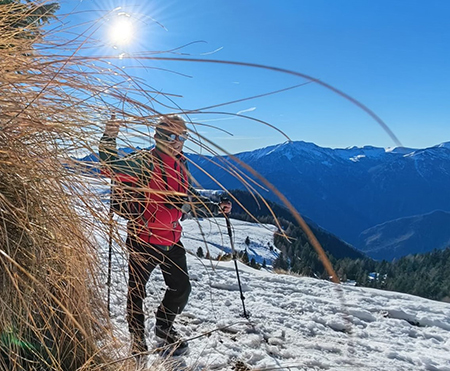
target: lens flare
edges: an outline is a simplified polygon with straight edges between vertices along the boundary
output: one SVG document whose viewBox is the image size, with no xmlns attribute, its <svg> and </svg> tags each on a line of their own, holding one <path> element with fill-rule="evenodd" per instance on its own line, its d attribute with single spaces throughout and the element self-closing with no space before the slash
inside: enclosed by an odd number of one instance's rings
<svg viewBox="0 0 450 371">
<path fill-rule="evenodd" d="M 113 24 L 110 29 L 110 37 L 112 42 L 116 45 L 123 45 L 130 44 L 134 37 L 134 27 L 131 19 L 128 17 L 121 16 Z"/>
</svg>

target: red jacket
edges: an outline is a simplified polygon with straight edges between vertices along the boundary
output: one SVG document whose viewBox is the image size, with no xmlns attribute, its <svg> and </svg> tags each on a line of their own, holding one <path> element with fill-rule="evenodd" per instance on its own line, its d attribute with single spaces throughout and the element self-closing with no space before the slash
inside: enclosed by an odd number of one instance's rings
<svg viewBox="0 0 450 371">
<path fill-rule="evenodd" d="M 157 157 L 162 161 L 155 161 L 152 175 L 145 194 L 146 203 L 143 218 L 138 219 L 138 223 L 145 226 L 138 234 L 140 238 L 149 243 L 163 245 L 171 245 L 176 243 L 180 240 L 182 228 L 179 222 L 182 216 L 181 210 L 169 202 L 167 202 L 167 195 L 179 194 L 187 196 L 188 190 L 188 176 L 186 168 L 181 157 L 175 158 L 154 149 L 156 153 L 152 156 Z"/>
<path fill-rule="evenodd" d="M 99 149 L 100 157 L 104 166 L 102 173 L 112 178 L 117 182 L 123 182 L 134 183 L 141 191 L 144 196 L 139 203 L 140 211 L 140 216 L 128 223 L 129 231 L 135 233 L 139 238 L 148 243 L 167 246 L 177 243 L 180 239 L 182 229 L 180 223 L 182 213 L 180 209 L 174 206 L 172 202 L 168 201 L 168 197 L 179 196 L 187 197 L 189 186 L 189 179 L 184 157 L 180 155 L 175 158 L 157 149 L 139 152 L 135 155 L 119 159 L 114 141 L 103 137 Z"/>
</svg>

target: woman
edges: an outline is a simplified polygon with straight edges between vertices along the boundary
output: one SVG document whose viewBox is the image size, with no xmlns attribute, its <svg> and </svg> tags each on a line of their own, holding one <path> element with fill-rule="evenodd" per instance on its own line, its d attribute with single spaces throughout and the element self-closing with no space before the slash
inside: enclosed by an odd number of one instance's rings
<svg viewBox="0 0 450 371">
<path fill-rule="evenodd" d="M 230 213 L 232 206 L 229 201 L 222 202 L 218 205 L 200 196 L 191 186 L 186 160 L 183 154 L 183 146 L 188 137 L 188 132 L 184 121 L 179 115 L 166 115 L 159 118 L 155 131 L 155 147 L 151 150 L 141 150 L 130 156 L 119 158 L 117 154 L 116 141 L 120 126 L 114 119 L 107 123 L 104 134 L 100 142 L 99 152 L 104 172 L 117 184 L 126 184 L 129 192 L 135 195 L 125 208 L 128 213 L 128 232 L 126 244 L 129 252 L 128 273 L 127 318 L 132 341 L 132 353 L 136 354 L 147 351 L 144 320 L 143 301 L 146 295 L 145 287 L 154 268 L 160 265 L 167 288 L 163 299 L 156 312 L 155 335 L 167 344 L 172 344 L 179 349 L 187 348 L 187 343 L 181 339 L 173 326 L 176 315 L 181 313 L 187 303 L 191 288 L 187 270 L 186 253 L 180 240 L 182 228 L 180 223 L 183 213 L 195 205 L 194 211 L 202 209 L 212 215 L 219 212 Z"/>
</svg>

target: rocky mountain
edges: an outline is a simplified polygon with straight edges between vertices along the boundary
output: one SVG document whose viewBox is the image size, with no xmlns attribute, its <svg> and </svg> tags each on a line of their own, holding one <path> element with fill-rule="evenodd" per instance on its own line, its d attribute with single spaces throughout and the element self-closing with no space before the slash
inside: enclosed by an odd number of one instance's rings
<svg viewBox="0 0 450 371">
<path fill-rule="evenodd" d="M 396 219 L 429 213 L 438 210 L 450 212 L 450 194 L 448 190 L 450 183 L 450 142 L 426 149 L 395 148 L 387 149 L 368 146 L 360 148 L 335 149 L 323 148 L 311 143 L 299 142 L 288 142 L 282 144 L 235 155 L 237 162 L 228 157 L 203 157 L 191 154 L 189 158 L 205 171 L 201 171 L 195 166 L 191 166 L 191 172 L 201 185 L 206 188 L 218 188 L 217 183 L 211 179 L 210 174 L 222 185 L 230 189 L 244 189 L 245 185 L 233 174 L 239 171 L 249 174 L 238 162 L 243 162 L 263 176 L 288 198 L 301 214 L 306 215 L 322 227 L 355 246 L 362 247 L 359 236 L 363 231 L 380 224 Z M 268 191 L 260 191 L 264 197 L 278 201 L 275 195 Z M 223 171 L 224 164 L 230 171 Z M 430 249 L 437 248 L 431 242 Z M 255 180 L 254 176 L 248 178 Z"/>
<path fill-rule="evenodd" d="M 366 252 L 370 256 L 376 259 L 384 259 L 389 260 L 410 254 L 423 253 L 435 248 L 442 249 L 450 246 L 450 213 L 439 210 L 430 213 L 416 216 L 402 218 L 387 222 L 373 227 L 366 230 L 361 233 L 358 245 L 362 251 Z"/>
</svg>

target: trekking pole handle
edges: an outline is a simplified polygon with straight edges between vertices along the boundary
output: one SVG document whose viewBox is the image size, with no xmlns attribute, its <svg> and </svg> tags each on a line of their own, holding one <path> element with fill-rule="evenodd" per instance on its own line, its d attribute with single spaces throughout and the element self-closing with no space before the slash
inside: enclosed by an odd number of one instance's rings
<svg viewBox="0 0 450 371">
<path fill-rule="evenodd" d="M 226 219 L 227 231 L 230 239 L 230 243 L 232 250 L 233 255 L 235 252 L 234 243 L 232 233 L 232 229 L 231 224 L 229 219 L 229 215 L 224 213 L 225 221 Z"/>
</svg>

